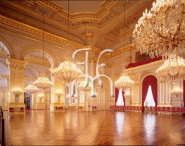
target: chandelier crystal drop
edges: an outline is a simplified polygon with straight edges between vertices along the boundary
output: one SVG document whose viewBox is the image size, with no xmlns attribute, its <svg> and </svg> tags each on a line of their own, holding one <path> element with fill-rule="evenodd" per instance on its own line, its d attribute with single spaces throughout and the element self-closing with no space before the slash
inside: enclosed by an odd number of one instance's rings
<svg viewBox="0 0 185 146">
<path fill-rule="evenodd" d="M 78 76 L 82 74 L 82 71 L 72 62 L 72 58 L 70 57 L 66 57 L 64 61 L 64 62 L 61 63 L 58 67 L 59 68 L 56 68 L 51 72 L 56 78 L 61 79 L 64 83 L 68 83 L 72 81 L 78 77 Z"/>
<path fill-rule="evenodd" d="M 121 76 L 118 80 L 115 81 L 115 87 L 122 90 L 122 91 L 126 91 L 126 90 L 131 88 L 131 87 L 134 83 L 134 81 L 128 76 L 124 74 L 122 75 Z"/>
<path fill-rule="evenodd" d="M 32 84 L 38 87 L 40 89 L 44 91 L 50 89 L 53 85 L 54 84 L 50 81 L 49 80 L 48 78 L 43 75 L 37 79 L 37 80 Z"/>
<path fill-rule="evenodd" d="M 137 50 L 138 49 L 141 53 L 141 54 L 145 53 L 148 54 L 152 59 L 156 56 L 162 56 L 163 58 L 167 58 L 172 51 L 176 50 L 178 54 L 184 53 L 185 37 L 185 1 L 183 0 L 156 0 L 156 2 L 154 2 L 150 11 L 146 10 L 143 14 L 143 15 L 138 21 L 133 32 L 133 44 L 135 44 Z"/>
<path fill-rule="evenodd" d="M 160 79 L 158 80 L 170 81 L 168 80 L 172 81 L 171 80 L 173 81 L 178 79 L 183 78 L 185 77 L 185 60 L 178 56 L 174 57 L 170 58 L 172 57 L 170 57 L 156 70 L 157 76 Z"/>
<path fill-rule="evenodd" d="M 32 94 L 33 93 L 37 93 L 35 92 L 39 91 L 38 87 L 32 84 L 28 85 L 24 90 L 26 92 Z"/>
</svg>

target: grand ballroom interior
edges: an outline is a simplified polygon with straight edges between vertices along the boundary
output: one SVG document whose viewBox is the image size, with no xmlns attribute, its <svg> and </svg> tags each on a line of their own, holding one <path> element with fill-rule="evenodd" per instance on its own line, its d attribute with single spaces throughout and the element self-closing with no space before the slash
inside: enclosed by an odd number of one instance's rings
<svg viewBox="0 0 185 146">
<path fill-rule="evenodd" d="M 1 118 L 1 145 L 176 145 L 185 144 L 185 62 L 185 0 L 96 0 L 92 1 L 68 0 L 0 0 L 0 96 Z"/>
</svg>

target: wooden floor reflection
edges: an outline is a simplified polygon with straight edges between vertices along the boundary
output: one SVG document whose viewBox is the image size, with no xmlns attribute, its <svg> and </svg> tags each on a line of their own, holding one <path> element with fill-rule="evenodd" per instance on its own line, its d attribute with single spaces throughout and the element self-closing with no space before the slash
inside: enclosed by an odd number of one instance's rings
<svg viewBox="0 0 185 146">
<path fill-rule="evenodd" d="M 168 115 L 146 114 L 130 112 L 106 111 L 85 112 L 81 111 L 70 110 L 66 112 L 57 112 L 53 113 L 48 110 L 34 110 L 32 111 L 27 111 L 25 115 L 21 114 L 9 114 L 6 112 L 4 113 L 5 121 L 5 136 L 7 145 L 155 145 L 170 145 L 185 144 L 185 117 L 181 116 L 173 115 Z"/>
</svg>

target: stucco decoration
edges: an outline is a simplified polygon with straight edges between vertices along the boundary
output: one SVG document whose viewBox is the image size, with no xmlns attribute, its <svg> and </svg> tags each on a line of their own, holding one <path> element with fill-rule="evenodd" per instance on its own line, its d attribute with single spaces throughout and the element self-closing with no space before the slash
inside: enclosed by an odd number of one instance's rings
<svg viewBox="0 0 185 146">
<path fill-rule="evenodd" d="M 31 78 L 38 78 L 39 76 L 39 75 L 38 71 L 34 68 L 30 66 L 26 66 L 24 74 L 24 77 Z"/>
</svg>

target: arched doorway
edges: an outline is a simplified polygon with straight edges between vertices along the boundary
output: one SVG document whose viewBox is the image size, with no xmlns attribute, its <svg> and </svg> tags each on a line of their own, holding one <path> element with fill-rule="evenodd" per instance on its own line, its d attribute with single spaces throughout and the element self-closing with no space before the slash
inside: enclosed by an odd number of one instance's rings
<svg viewBox="0 0 185 146">
<path fill-rule="evenodd" d="M 115 88 L 115 106 L 125 106 L 125 97 L 124 96 L 125 92 L 123 91 L 120 90 L 122 89 Z M 119 100 L 121 100 L 120 104 L 119 102 L 118 104 Z M 121 104 L 121 102 L 122 102 L 122 103 Z"/>
<path fill-rule="evenodd" d="M 144 112 L 144 102 L 146 98 L 149 86 L 151 86 L 153 96 L 155 104 L 156 107 L 157 105 L 157 91 L 158 93 L 157 88 L 157 79 L 156 77 L 152 75 L 150 75 L 146 76 L 143 80 L 142 85 L 142 112 Z"/>
</svg>

